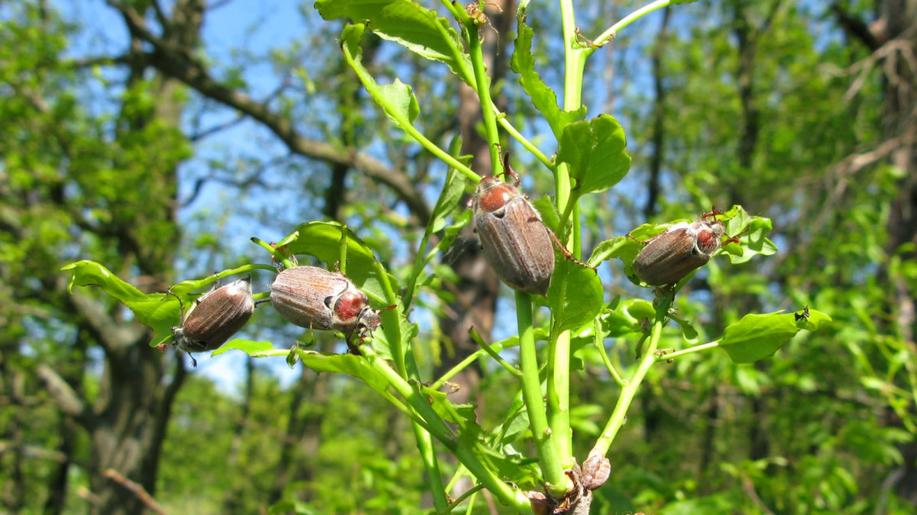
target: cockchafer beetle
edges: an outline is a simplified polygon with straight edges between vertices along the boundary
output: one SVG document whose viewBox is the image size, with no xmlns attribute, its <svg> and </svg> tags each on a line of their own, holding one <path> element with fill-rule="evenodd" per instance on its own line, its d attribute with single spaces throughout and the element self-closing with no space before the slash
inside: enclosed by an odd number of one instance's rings
<svg viewBox="0 0 917 515">
<path fill-rule="evenodd" d="M 366 295 L 362 292 L 343 274 L 312 266 L 297 266 L 280 271 L 271 287 L 271 302 L 280 314 L 289 321 L 301 327 L 324 330 L 335 329 L 344 332 L 349 344 L 354 336 L 362 338 L 381 325 L 379 311 L 372 308 Z"/>
<path fill-rule="evenodd" d="M 487 176 L 479 183 L 471 203 L 474 215 L 474 227 L 479 237 L 485 258 L 502 280 L 512 288 L 528 293 L 542 295 L 546 294 L 555 265 L 552 234 L 542 221 L 538 212 L 515 185 L 506 183 L 493 176 Z"/>
<path fill-rule="evenodd" d="M 180 326 L 173 328 L 173 341 L 180 350 L 187 352 L 203 352 L 213 350 L 219 347 L 244 326 L 254 312 L 255 304 L 253 297 L 250 279 L 239 279 L 221 287 L 213 289 L 199 297 L 183 317 Z"/>
<path fill-rule="evenodd" d="M 658 286 L 674 284 L 690 272 L 707 263 L 720 246 L 720 241 L 725 231 L 723 223 L 719 221 L 708 221 L 706 216 L 692 224 L 684 222 L 675 224 L 662 233 L 648 241 L 633 262 L 633 270 L 639 278 L 648 284 Z"/>
</svg>

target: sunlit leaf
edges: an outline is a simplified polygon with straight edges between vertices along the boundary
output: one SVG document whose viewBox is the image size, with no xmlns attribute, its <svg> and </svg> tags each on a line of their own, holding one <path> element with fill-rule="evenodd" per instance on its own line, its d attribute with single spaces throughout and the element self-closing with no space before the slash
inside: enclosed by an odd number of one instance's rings
<svg viewBox="0 0 917 515">
<path fill-rule="evenodd" d="M 554 272 L 547 295 L 548 303 L 554 313 L 557 330 L 564 330 L 578 327 L 594 319 L 601 309 L 604 291 L 600 280 L 596 271 L 566 259 L 559 259 Z"/>
<path fill-rule="evenodd" d="M 243 339 L 234 339 L 229 341 L 211 353 L 211 357 L 215 357 L 225 353 L 231 350 L 239 350 L 253 357 L 261 357 L 263 352 L 274 349 L 273 343 L 269 341 L 258 341 Z"/>
<path fill-rule="evenodd" d="M 469 83 L 473 83 L 470 59 L 464 51 L 462 41 L 447 19 L 441 17 L 434 11 L 409 0 L 317 0 L 314 6 L 325 20 L 345 19 L 357 23 L 365 23 L 367 28 L 382 38 L 399 44 L 424 58 L 443 62 L 457 75 Z"/>
<path fill-rule="evenodd" d="M 514 47 L 514 51 L 511 62 L 512 69 L 519 75 L 519 81 L 535 107 L 545 118 L 558 140 L 560 139 L 565 127 L 571 123 L 582 119 L 586 111 L 585 106 L 575 111 L 566 111 L 561 109 L 558 104 L 556 94 L 540 77 L 535 68 L 532 50 L 533 29 L 524 23 L 525 16 L 524 9 L 520 8 L 518 23 L 518 32 Z"/>
<path fill-rule="evenodd" d="M 565 128 L 561 137 L 557 157 L 558 162 L 569 163 L 571 176 L 576 182 L 573 189 L 576 194 L 580 195 L 590 192 L 605 190 L 619 182 L 626 174 L 630 166 L 631 159 L 626 150 L 626 142 L 624 129 L 615 118 L 606 114 L 602 114 L 590 120 L 571 123 Z"/>
<path fill-rule="evenodd" d="M 738 321 L 729 325 L 725 330 L 720 345 L 729 355 L 732 360 L 737 363 L 747 363 L 757 361 L 772 355 L 801 330 L 816 330 L 823 324 L 831 321 L 830 317 L 826 314 L 810 308 L 808 317 L 793 313 L 747 314 Z"/>
<path fill-rule="evenodd" d="M 129 308 L 141 323 L 151 328 L 153 332 L 151 344 L 155 345 L 171 338 L 172 328 L 180 323 L 181 315 L 181 304 L 176 296 L 163 293 L 145 294 L 135 287 L 119 278 L 104 266 L 93 261 L 83 260 L 65 265 L 61 270 L 72 273 L 67 290 L 72 292 L 74 286 L 97 287 Z"/>
</svg>

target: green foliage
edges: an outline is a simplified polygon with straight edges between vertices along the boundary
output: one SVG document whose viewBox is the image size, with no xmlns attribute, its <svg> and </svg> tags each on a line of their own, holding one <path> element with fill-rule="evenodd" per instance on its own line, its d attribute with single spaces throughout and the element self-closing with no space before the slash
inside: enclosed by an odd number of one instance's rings
<svg viewBox="0 0 917 515">
<path fill-rule="evenodd" d="M 566 259 L 558 259 L 547 296 L 548 303 L 555 315 L 555 331 L 562 331 L 577 328 L 593 320 L 601 309 L 604 291 L 600 280 L 596 271 L 580 264 Z"/>
<path fill-rule="evenodd" d="M 587 193 L 603 191 L 615 185 L 626 175 L 632 161 L 626 150 L 626 141 L 623 127 L 611 115 L 603 114 L 591 120 L 572 123 L 565 127 L 560 138 L 557 160 L 570 164 L 571 176 L 576 182 L 571 190 L 577 195 L 583 195 Z"/>
<path fill-rule="evenodd" d="M 535 31 L 525 23 L 525 6 L 520 4 L 517 27 L 518 31 L 514 45 L 514 51 L 511 61 L 512 68 L 519 76 L 519 82 L 533 104 L 542 115 L 559 141 L 567 126 L 572 123 L 582 119 L 586 111 L 585 105 L 574 111 L 565 111 L 559 107 L 555 92 L 541 79 L 535 68 L 535 60 L 532 51 L 532 41 Z"/>
<path fill-rule="evenodd" d="M 152 329 L 153 333 L 151 345 L 156 345 L 171 338 L 172 330 L 181 321 L 181 298 L 164 293 L 145 294 L 133 286 L 114 275 L 105 267 L 95 262 L 83 260 L 65 266 L 60 270 L 72 273 L 67 289 L 72 292 L 73 286 L 97 287 L 129 308 L 135 315 L 139 321 Z"/>
<path fill-rule="evenodd" d="M 778 313 L 764 314 L 748 314 L 738 321 L 726 327 L 720 345 L 729 355 L 732 360 L 737 363 L 747 363 L 756 361 L 770 356 L 787 343 L 802 329 L 811 330 L 817 330 L 819 326 L 831 320 L 829 316 L 816 310 L 806 309 L 808 316 L 802 315 Z"/>
<path fill-rule="evenodd" d="M 461 50 L 462 43 L 457 34 L 446 19 L 438 16 L 435 11 L 425 8 L 410 0 L 318 0 L 314 6 L 325 20 L 348 19 L 357 23 L 365 23 L 371 30 L 382 38 L 396 42 L 411 51 L 427 59 L 443 62 L 457 75 L 468 82 L 472 82 L 470 58 Z M 342 39 L 345 43 L 350 45 L 355 32 L 346 32 Z"/>
</svg>

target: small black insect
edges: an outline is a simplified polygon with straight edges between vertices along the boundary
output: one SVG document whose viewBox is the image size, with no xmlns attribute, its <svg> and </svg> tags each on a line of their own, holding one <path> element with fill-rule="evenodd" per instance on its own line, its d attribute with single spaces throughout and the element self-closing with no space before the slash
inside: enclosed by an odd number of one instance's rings
<svg viewBox="0 0 917 515">
<path fill-rule="evenodd" d="M 810 316 L 809 308 L 806 304 L 803 309 L 801 313 L 794 313 L 794 317 L 795 321 L 808 320 Z"/>
</svg>

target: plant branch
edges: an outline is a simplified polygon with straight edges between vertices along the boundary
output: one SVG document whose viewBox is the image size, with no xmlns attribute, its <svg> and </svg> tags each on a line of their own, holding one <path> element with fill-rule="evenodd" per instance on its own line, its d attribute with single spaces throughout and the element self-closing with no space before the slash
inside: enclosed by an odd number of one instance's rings
<svg viewBox="0 0 917 515">
<path fill-rule="evenodd" d="M 644 6 L 629 14 L 616 23 L 611 26 L 593 40 L 594 47 L 601 47 L 616 37 L 618 32 L 632 23 L 646 15 L 657 10 L 668 6 L 673 3 L 673 0 L 657 0 Z"/>
<path fill-rule="evenodd" d="M 518 509 L 528 509 L 529 505 L 527 497 L 517 488 L 505 483 L 478 458 L 479 449 L 460 438 L 454 438 L 451 431 L 422 395 L 367 346 L 362 346 L 361 351 L 368 359 L 372 367 L 384 377 L 389 383 L 427 423 L 431 434 L 452 451 L 462 464 L 503 503 Z"/>
<path fill-rule="evenodd" d="M 719 347 L 721 341 L 718 340 L 694 346 L 674 352 L 668 352 L 661 350 L 656 352 L 656 361 L 668 361 L 688 354 L 705 351 L 710 349 Z"/>
<path fill-rule="evenodd" d="M 129 491 L 150 510 L 160 515 L 165 515 L 166 511 L 155 500 L 146 490 L 142 485 L 131 480 L 112 468 L 108 468 L 103 472 L 103 476 L 112 480 Z"/>
<path fill-rule="evenodd" d="M 342 49 L 346 61 L 354 71 L 367 91 L 373 99 L 398 126 L 406 133 L 437 158 L 464 175 L 474 184 L 480 183 L 480 176 L 463 163 L 459 161 L 427 138 L 412 124 L 410 120 L 393 108 L 373 78 L 359 61 L 359 55 L 353 55 L 345 44 Z"/>
<path fill-rule="evenodd" d="M 619 386 L 624 387 L 626 383 L 621 374 L 611 361 L 605 348 L 601 330 L 601 324 L 600 319 L 596 318 L 593 329 L 594 333 L 594 344 L 599 352 L 602 360 L 611 376 Z"/>
<path fill-rule="evenodd" d="M 499 355 L 499 351 L 503 350 L 503 346 L 499 344 L 488 344 L 478 332 L 475 327 L 471 327 L 469 330 L 470 338 L 476 343 L 483 348 L 475 353 L 483 351 L 488 354 L 499 364 L 511 374 L 519 378 L 522 378 L 522 372 L 517 368 L 510 364 Z"/>
<path fill-rule="evenodd" d="M 389 280 L 387 272 L 380 262 L 374 261 L 376 270 L 387 302 L 397 307 L 393 310 L 386 310 L 382 315 L 384 320 L 383 329 L 388 340 L 398 373 L 402 377 L 419 381 L 419 376 L 409 340 L 405 338 L 401 330 L 401 319 L 403 315 L 403 308 L 398 299 Z M 421 455 L 435 506 L 437 512 L 445 512 L 448 508 L 448 503 L 440 469 L 431 437 L 427 429 L 412 420 L 412 424 L 418 449 Z M 341 248 L 346 249 L 346 245 L 342 244 Z M 343 254 L 342 260 L 346 258 Z"/>
<path fill-rule="evenodd" d="M 519 336 L 523 396 L 533 436 L 538 452 L 540 465 L 548 492 L 557 497 L 563 496 L 572 486 L 564 472 L 558 454 L 558 450 L 547 420 L 547 414 L 541 388 L 532 317 L 532 303 L 529 295 L 523 292 L 515 291 L 517 320 Z"/>
<path fill-rule="evenodd" d="M 490 95 L 490 79 L 485 69 L 482 42 L 475 19 L 469 19 L 465 24 L 467 33 L 477 93 L 479 98 L 490 155 L 492 176 L 501 176 L 504 172 L 502 163 L 500 142 L 495 113 L 495 107 Z"/>
<path fill-rule="evenodd" d="M 76 391 L 54 370 L 50 366 L 42 364 L 38 366 L 36 372 L 38 376 L 44 383 L 49 394 L 54 402 L 63 413 L 73 418 L 79 423 L 85 427 L 89 427 L 92 420 L 92 413 L 90 409 Z"/>
<path fill-rule="evenodd" d="M 668 313 L 669 308 L 674 298 L 674 291 L 668 291 L 658 296 L 655 319 L 650 333 L 648 347 L 645 349 L 636 371 L 624 386 L 612 413 L 606 425 L 588 456 L 598 455 L 604 457 L 607 453 L 618 432 L 626 420 L 626 414 L 640 386 L 648 371 L 656 361 L 656 351 Z"/>
</svg>

